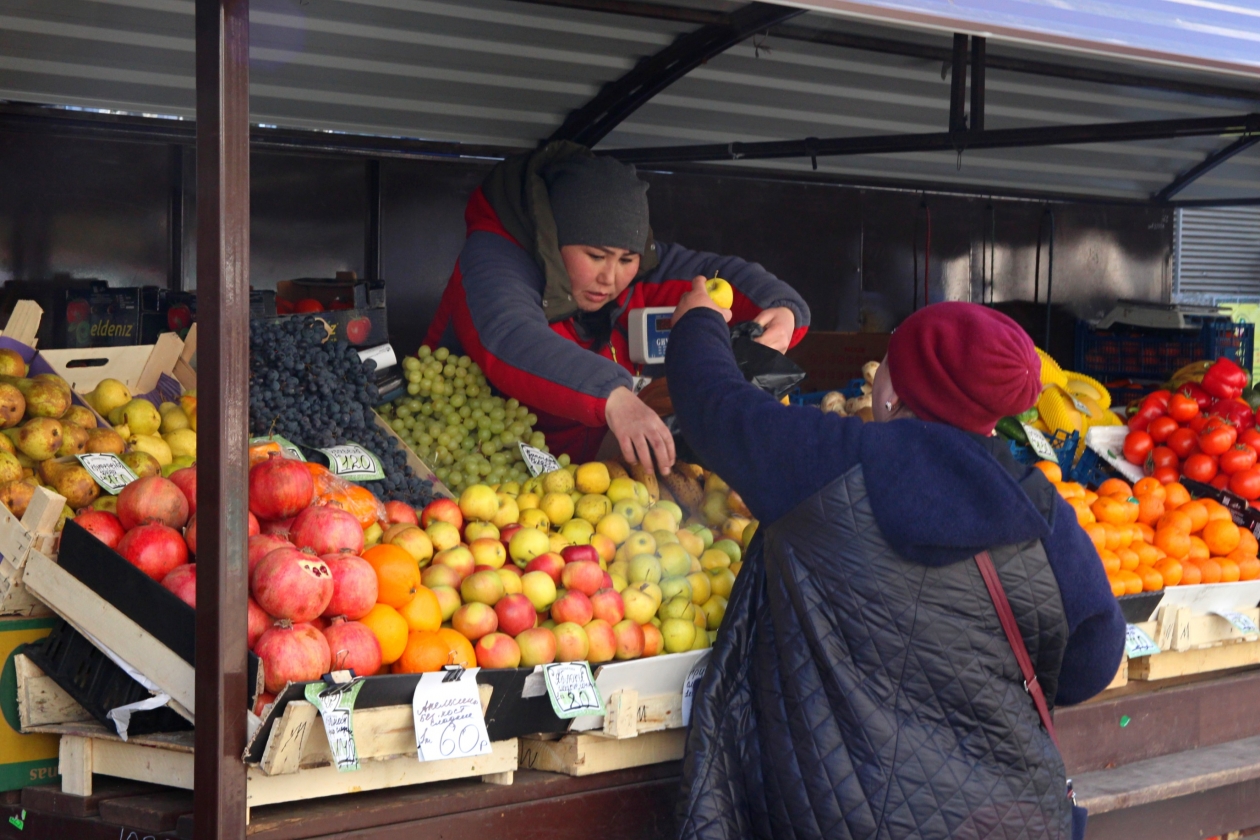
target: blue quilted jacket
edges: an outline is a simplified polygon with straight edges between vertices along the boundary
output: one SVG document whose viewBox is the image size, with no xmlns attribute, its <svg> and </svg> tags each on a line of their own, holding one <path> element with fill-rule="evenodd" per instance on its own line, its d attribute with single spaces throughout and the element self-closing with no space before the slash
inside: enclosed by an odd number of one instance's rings
<svg viewBox="0 0 1260 840">
<path fill-rule="evenodd" d="M 871 425 L 802 407 L 786 408 L 743 382 L 730 354 L 726 328 L 714 312 L 689 313 L 673 329 L 666 365 L 674 406 L 688 441 L 709 466 L 727 479 L 763 523 L 745 561 L 693 708 L 680 811 L 680 836 L 687 838 L 1067 838 L 1074 835 L 1063 762 L 1040 722 L 972 556 L 990 549 L 1047 697 L 1060 703 L 1082 702 L 1106 686 L 1120 661 L 1125 627 L 1097 556 L 1069 509 L 1039 473 L 1023 469 L 988 440 L 939 424 L 907 420 Z"/>
</svg>

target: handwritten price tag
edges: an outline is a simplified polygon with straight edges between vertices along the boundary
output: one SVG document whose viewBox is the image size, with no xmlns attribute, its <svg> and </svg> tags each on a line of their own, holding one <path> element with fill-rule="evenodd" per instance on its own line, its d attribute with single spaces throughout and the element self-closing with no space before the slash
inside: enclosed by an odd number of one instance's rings
<svg viewBox="0 0 1260 840">
<path fill-rule="evenodd" d="M 329 458 L 329 471 L 338 477 L 351 481 L 373 481 L 382 480 L 385 476 L 381 462 L 375 455 L 357 444 L 349 443 L 318 450 Z"/>
<path fill-rule="evenodd" d="M 1057 462 L 1058 456 L 1054 449 L 1041 431 L 1026 424 L 1021 424 L 1028 438 L 1030 446 L 1037 455 L 1046 460 Z"/>
<path fill-rule="evenodd" d="M 117 455 L 108 453 L 79 454 L 75 457 L 89 473 L 97 484 L 109 494 L 116 495 L 130 483 L 139 478 Z"/>
<path fill-rule="evenodd" d="M 1126 629 L 1125 647 L 1127 655 L 1131 659 L 1153 655 L 1162 652 L 1158 646 L 1146 632 L 1132 624 L 1127 624 Z"/>
<path fill-rule="evenodd" d="M 421 762 L 489 754 L 491 749 L 476 681 L 477 668 L 424 673 L 416 687 L 413 697 L 413 713 L 418 757 Z"/>
<path fill-rule="evenodd" d="M 544 677 L 549 697 L 555 713 L 560 719 L 569 719 L 586 715 L 604 715 L 606 710 L 601 694 L 595 685 L 589 663 L 582 661 L 577 662 L 555 663 L 544 666 Z"/>
<path fill-rule="evenodd" d="M 353 729 L 353 708 L 357 695 L 363 683 L 363 678 L 357 678 L 349 682 L 329 687 L 319 683 L 310 683 L 305 688 L 305 698 L 319 709 L 335 765 L 339 771 L 352 771 L 360 769 Z"/>
<path fill-rule="evenodd" d="M 557 459 L 545 452 L 522 442 L 518 444 L 524 461 L 532 476 L 536 477 L 541 474 L 558 470 L 562 468 Z"/>
<path fill-rule="evenodd" d="M 1260 628 L 1254 620 L 1249 616 L 1242 613 L 1230 611 L 1217 611 L 1215 614 L 1225 619 L 1241 633 L 1247 635 L 1260 633 Z"/>
<path fill-rule="evenodd" d="M 692 668 L 684 682 L 682 700 L 682 717 L 683 727 L 690 724 L 694 695 L 705 672 L 707 660 L 698 663 Z"/>
<path fill-rule="evenodd" d="M 276 435 L 272 436 L 253 438 L 249 441 L 251 445 L 274 443 L 279 446 L 284 457 L 305 462 L 306 459 L 298 446 L 282 436 Z"/>
</svg>

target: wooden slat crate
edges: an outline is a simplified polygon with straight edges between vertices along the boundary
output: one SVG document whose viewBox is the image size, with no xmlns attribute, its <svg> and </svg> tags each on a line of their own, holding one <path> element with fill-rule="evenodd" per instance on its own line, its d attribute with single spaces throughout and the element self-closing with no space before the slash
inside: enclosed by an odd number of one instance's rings
<svg viewBox="0 0 1260 840">
<path fill-rule="evenodd" d="M 1245 634 L 1223 617 L 1213 614 L 1197 614 L 1185 606 L 1163 605 L 1155 621 L 1135 625 L 1147 633 L 1162 650 L 1159 654 L 1129 660 L 1128 679 L 1151 681 L 1251 665 L 1260 664 L 1260 633 Z M 1260 607 L 1237 611 L 1260 625 Z"/>
<path fill-rule="evenodd" d="M 54 530 L 66 503 L 65 498 L 44 487 L 38 487 L 21 520 L 0 504 L 0 616 L 33 616 L 50 615 L 52 611 L 24 585 L 24 575 L 27 562 L 32 553 L 55 559 L 57 551 L 57 536 Z"/>
</svg>

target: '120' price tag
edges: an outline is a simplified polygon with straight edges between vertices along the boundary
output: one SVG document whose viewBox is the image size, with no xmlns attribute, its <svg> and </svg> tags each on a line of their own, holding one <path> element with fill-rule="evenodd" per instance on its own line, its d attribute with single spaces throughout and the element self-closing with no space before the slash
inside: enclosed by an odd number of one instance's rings
<svg viewBox="0 0 1260 840">
<path fill-rule="evenodd" d="M 346 480 L 359 482 L 383 480 L 385 476 L 381 462 L 375 455 L 358 444 L 348 443 L 319 450 L 329 458 L 329 470 L 335 475 Z"/>
<path fill-rule="evenodd" d="M 423 673 L 413 695 L 413 715 L 418 757 L 421 762 L 488 754 L 492 751 L 486 727 L 476 680 L 477 668 Z"/>
<path fill-rule="evenodd" d="M 606 710 L 601 694 L 595 685 L 589 662 L 580 661 L 576 662 L 547 664 L 543 671 L 548 695 L 557 718 L 568 719 L 588 715 L 604 715 Z"/>
<path fill-rule="evenodd" d="M 77 454 L 77 459 L 101 488 L 112 495 L 116 495 L 131 482 L 136 481 L 138 477 L 117 455 L 108 453 Z"/>
<path fill-rule="evenodd" d="M 556 471 L 562 468 L 558 460 L 546 452 L 521 442 L 519 446 L 524 461 L 532 476 L 536 477 L 541 474 Z"/>
</svg>

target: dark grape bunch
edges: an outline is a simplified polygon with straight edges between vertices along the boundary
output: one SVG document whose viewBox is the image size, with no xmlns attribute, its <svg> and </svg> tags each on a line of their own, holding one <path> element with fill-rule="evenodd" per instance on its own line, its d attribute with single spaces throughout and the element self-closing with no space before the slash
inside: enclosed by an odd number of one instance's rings
<svg viewBox="0 0 1260 840">
<path fill-rule="evenodd" d="M 251 320 L 250 397 L 250 435 L 255 437 L 279 435 L 307 447 L 322 448 L 349 442 L 361 444 L 381 459 L 386 477 L 381 481 L 361 483 L 382 500 L 398 500 L 420 508 L 433 499 L 432 483 L 415 475 L 408 465 L 402 445 L 375 425 L 371 406 L 380 398 L 371 377 L 376 362 L 361 362 L 356 350 L 343 342 L 325 341 L 327 334 L 323 324 L 315 317 L 289 316 L 278 320 Z"/>
</svg>

